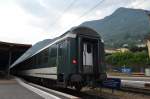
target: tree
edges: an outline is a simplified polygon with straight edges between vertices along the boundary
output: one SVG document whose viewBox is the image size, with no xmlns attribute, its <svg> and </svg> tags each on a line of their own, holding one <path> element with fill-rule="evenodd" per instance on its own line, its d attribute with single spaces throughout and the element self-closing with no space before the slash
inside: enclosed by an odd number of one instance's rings
<svg viewBox="0 0 150 99">
<path fill-rule="evenodd" d="M 146 51 L 138 52 L 132 53 L 134 52 L 127 51 L 129 52 L 123 52 L 125 53 L 120 52 L 114 53 L 111 55 L 106 56 L 106 63 L 109 64 L 113 65 L 114 66 L 120 67 L 126 65 L 124 66 L 132 67 L 133 69 L 135 68 L 140 69 L 141 67 L 145 67 L 150 64 L 150 60 L 147 52 Z"/>
</svg>

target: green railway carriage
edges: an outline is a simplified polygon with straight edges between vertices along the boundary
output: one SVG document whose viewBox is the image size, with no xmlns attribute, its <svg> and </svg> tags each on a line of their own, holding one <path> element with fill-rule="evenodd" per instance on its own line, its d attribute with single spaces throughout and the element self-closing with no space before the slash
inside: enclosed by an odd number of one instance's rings
<svg viewBox="0 0 150 99">
<path fill-rule="evenodd" d="M 28 78 L 41 79 L 38 81 L 40 81 L 47 84 L 51 84 L 52 80 L 56 85 L 64 87 L 73 86 L 77 89 L 79 90 L 84 86 L 90 85 L 94 85 L 96 83 L 95 82 L 104 80 L 106 77 L 104 59 L 104 45 L 102 40 L 99 34 L 93 30 L 89 28 L 85 27 L 75 27 L 77 28 L 73 28 L 62 35 L 54 39 L 41 42 L 38 43 L 31 48 L 25 53 L 15 62 L 11 65 L 10 69 L 13 74 Z"/>
</svg>

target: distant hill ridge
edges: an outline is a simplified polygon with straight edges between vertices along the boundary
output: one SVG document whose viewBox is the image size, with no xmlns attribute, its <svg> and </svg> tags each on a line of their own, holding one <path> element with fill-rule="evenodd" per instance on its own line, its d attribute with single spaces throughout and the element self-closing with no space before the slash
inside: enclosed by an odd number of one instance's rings
<svg viewBox="0 0 150 99">
<path fill-rule="evenodd" d="M 130 46 L 134 46 L 132 45 L 143 43 L 143 40 L 148 33 L 150 33 L 150 12 L 145 10 L 139 9 L 124 8 L 120 7 L 122 8 L 118 8 L 114 13 L 109 16 L 105 17 L 104 19 L 91 21 L 85 22 L 81 24 L 81 26 L 85 26 L 93 28 L 95 30 L 100 33 L 105 42 L 106 47 L 109 48 L 114 48 L 121 47 L 125 44 Z"/>
</svg>

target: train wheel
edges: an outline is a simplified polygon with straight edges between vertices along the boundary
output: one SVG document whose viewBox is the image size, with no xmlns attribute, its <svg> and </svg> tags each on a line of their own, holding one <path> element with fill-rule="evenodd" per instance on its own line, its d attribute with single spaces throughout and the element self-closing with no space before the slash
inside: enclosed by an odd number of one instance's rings
<svg viewBox="0 0 150 99">
<path fill-rule="evenodd" d="M 75 85 L 75 89 L 78 91 L 80 91 L 82 88 L 82 86 L 80 85 Z"/>
</svg>

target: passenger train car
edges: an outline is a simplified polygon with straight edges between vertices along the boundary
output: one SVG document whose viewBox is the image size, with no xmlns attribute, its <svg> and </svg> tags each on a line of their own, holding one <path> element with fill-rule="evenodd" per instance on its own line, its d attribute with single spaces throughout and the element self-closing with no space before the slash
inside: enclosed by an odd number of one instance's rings
<svg viewBox="0 0 150 99">
<path fill-rule="evenodd" d="M 104 61 L 104 45 L 102 40 L 99 34 L 95 31 L 89 28 L 85 27 L 76 27 L 71 29 L 62 35 L 54 39 L 41 42 L 38 43 L 32 47 L 26 52 L 17 60 L 11 65 L 10 69 L 12 74 L 23 77 L 27 78 L 31 78 L 31 80 L 33 80 L 47 84 L 51 85 L 55 85 L 63 87 L 67 87 L 69 86 L 74 87 L 78 90 L 85 86 L 94 86 L 96 82 L 100 82 L 106 78 L 105 66 Z"/>
</svg>

